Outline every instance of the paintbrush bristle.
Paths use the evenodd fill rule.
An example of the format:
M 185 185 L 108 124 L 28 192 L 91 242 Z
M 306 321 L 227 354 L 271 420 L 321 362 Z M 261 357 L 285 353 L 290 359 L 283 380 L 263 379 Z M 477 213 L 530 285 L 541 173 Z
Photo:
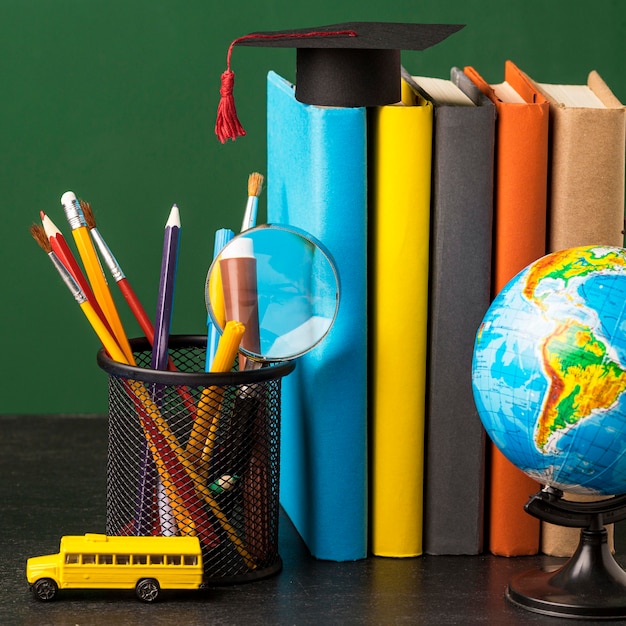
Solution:
M 30 227 L 31 234 L 40 247 L 47 253 L 49 253 L 52 251 L 52 247 L 46 234 L 44 229 L 42 225 L 36 224 L 32 224 Z
M 80 204 L 87 226 L 90 230 L 96 227 L 96 222 L 94 214 L 89 203 L 81 199 L 80 200 Z
M 258 197 L 261 193 L 264 179 L 263 175 L 259 173 L 255 172 L 250 175 L 248 181 L 248 196 L 250 197 L 254 196 Z

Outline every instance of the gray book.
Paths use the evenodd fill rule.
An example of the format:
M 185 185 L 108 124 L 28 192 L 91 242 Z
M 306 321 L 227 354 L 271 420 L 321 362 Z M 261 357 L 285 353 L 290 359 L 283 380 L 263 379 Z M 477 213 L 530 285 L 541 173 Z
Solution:
M 473 349 L 476 332 L 490 303 L 492 231 L 494 180 L 495 106 L 458 68 L 452 68 L 450 81 L 411 76 L 414 85 L 434 106 L 431 258 L 425 462 L 424 513 L 424 551 L 428 554 L 476 554 L 482 552 L 484 531 L 486 436 L 473 400 L 471 373 Z

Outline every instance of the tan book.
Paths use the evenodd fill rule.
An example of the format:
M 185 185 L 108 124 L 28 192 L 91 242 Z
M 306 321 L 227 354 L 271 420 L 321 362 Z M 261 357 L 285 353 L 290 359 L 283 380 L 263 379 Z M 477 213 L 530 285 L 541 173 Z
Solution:
M 623 246 L 625 182 L 626 130 L 626 110 L 596 71 L 591 71 L 586 85 L 567 85 L 536 83 L 538 88 L 550 102 L 550 173 L 548 215 L 548 252 L 592 244 Z M 541 533 L 541 551 L 550 556 L 571 556 L 578 546 L 580 531 L 575 528 L 567 528 L 543 522 Z M 566 493 L 565 499 L 581 501 L 595 498 Z M 613 526 L 607 526 L 611 547 L 613 542 Z
M 547 555 L 557 557 L 571 557 L 577 549 L 580 539 L 581 530 L 578 528 L 572 528 L 561 526 L 547 522 L 541 522 L 541 552 Z M 588 496 L 577 494 L 567 493 L 563 495 L 567 500 L 577 502 L 588 502 L 595 501 L 602 498 L 590 495 Z M 608 534 L 608 544 L 612 552 L 614 552 L 614 525 L 610 524 L 606 526 Z
M 535 83 L 550 103 L 550 164 L 548 242 L 548 252 L 576 246 L 597 244 L 622 246 L 624 223 L 624 179 L 626 146 L 626 110 L 595 70 L 589 74 L 587 85 L 558 85 Z

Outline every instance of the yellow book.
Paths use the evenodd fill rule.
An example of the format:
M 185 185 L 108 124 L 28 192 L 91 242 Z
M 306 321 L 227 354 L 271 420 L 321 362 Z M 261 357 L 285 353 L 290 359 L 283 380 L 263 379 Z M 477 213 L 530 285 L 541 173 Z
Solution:
M 431 104 L 419 96 L 403 82 L 403 103 L 373 108 L 370 135 L 372 143 L 370 173 L 370 236 L 372 244 L 371 275 L 371 386 L 371 517 L 370 521 L 372 553 L 379 556 L 408 557 L 422 554 L 422 517 L 428 290 L 430 199 L 433 109 Z

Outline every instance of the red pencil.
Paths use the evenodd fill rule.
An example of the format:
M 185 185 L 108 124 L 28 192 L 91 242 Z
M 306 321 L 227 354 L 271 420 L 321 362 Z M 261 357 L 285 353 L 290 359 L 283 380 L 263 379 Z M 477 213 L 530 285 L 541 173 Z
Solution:
M 71 251 L 62 233 L 50 218 L 46 215 L 44 211 L 40 211 L 40 215 L 43 228 L 53 250 L 61 262 L 65 266 L 81 289 L 84 294 L 98 316 L 106 326 L 107 330 L 112 333 L 110 326 L 107 319 L 98 303 L 92 290 L 79 265 Z

